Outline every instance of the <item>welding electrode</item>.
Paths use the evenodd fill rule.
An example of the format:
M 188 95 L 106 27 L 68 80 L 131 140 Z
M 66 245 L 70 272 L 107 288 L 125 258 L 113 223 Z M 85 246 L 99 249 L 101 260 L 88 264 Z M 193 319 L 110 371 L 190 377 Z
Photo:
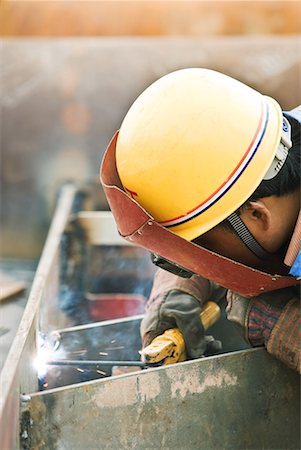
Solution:
M 181 331 L 177 328 L 167 330 L 161 335 L 155 338 L 148 346 L 140 351 L 143 361 L 150 365 L 160 365 L 158 364 L 167 365 L 186 360 L 185 342 Z M 216 322 L 220 317 L 220 308 L 214 301 L 207 301 L 203 306 L 203 308 L 200 314 L 200 319 L 205 330 L 206 330 Z
M 80 367 L 85 366 L 89 367 L 90 366 L 132 366 L 142 367 L 143 368 L 147 366 L 147 364 L 143 362 L 139 361 L 115 361 L 107 360 L 109 361 L 103 360 L 49 360 L 45 363 L 48 365 L 61 366 L 75 366 Z

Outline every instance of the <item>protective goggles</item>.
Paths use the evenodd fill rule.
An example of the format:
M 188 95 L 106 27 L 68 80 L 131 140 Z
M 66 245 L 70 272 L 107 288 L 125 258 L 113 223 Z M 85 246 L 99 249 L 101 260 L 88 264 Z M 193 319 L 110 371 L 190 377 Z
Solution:
M 184 278 L 192 278 L 190 277 L 194 275 L 194 272 L 188 270 L 171 261 L 168 260 L 156 254 L 152 253 L 151 254 L 151 260 L 154 265 L 175 275 Z

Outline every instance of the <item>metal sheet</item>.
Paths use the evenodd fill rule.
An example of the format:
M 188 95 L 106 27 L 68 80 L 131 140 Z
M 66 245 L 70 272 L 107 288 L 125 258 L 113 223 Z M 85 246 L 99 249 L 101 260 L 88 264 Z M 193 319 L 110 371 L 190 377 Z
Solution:
M 90 449 L 166 449 L 170 448 L 183 449 L 295 449 L 300 447 L 300 411 L 299 406 L 300 388 L 298 375 L 269 356 L 264 349 L 251 349 L 226 355 L 213 357 L 111 378 L 33 394 L 23 409 L 22 422 L 23 448 L 71 450 Z
M 62 191 L 41 259 L 37 270 L 28 301 L 15 338 L 13 342 L 0 376 L 0 387 L 1 391 L 0 400 L 0 449 L 15 449 L 19 448 L 18 442 L 19 432 L 19 403 L 20 393 L 33 391 L 38 389 L 38 383 L 36 371 L 33 365 L 33 362 L 36 351 L 36 341 L 38 325 L 39 308 L 44 298 L 47 300 L 49 293 L 53 291 L 56 279 L 54 274 L 58 256 L 60 238 L 69 216 L 74 198 L 75 190 L 74 186 L 68 185 Z
M 75 191 L 70 185 L 63 190 L 35 278 L 25 312 L 18 332 L 0 379 L 1 394 L 0 399 L 0 449 L 18 449 L 20 436 L 22 449 L 55 449 L 74 450 L 106 448 L 197 448 L 201 449 L 236 448 L 296 448 L 299 437 L 299 376 L 268 356 L 264 350 L 249 350 L 181 364 L 171 367 L 140 371 L 130 375 L 93 380 L 89 376 L 75 379 L 65 376 L 60 386 L 52 385 L 55 389 L 38 392 L 38 379 L 32 363 L 37 349 L 37 335 L 38 327 L 49 336 L 53 330 L 60 333 L 61 344 L 78 355 L 78 345 L 89 348 L 87 356 L 95 358 L 108 349 L 99 347 L 113 342 L 119 348 L 118 359 L 138 359 L 139 339 L 139 318 L 113 321 L 102 324 L 90 324 L 69 328 L 64 328 L 70 325 L 59 302 L 62 285 L 71 290 L 84 287 L 74 283 L 87 267 L 80 263 L 81 242 L 64 255 L 66 228 L 67 222 L 70 239 L 74 230 L 70 228 L 71 213 L 77 213 Z M 232 351 L 242 348 L 232 330 L 219 323 L 209 331 L 228 345 L 222 351 Z M 19 393 L 26 393 L 22 398 L 22 411 L 20 424 Z M 93 276 L 98 273 L 96 263 L 90 271 Z M 71 386 L 66 384 L 74 382 L 79 383 Z

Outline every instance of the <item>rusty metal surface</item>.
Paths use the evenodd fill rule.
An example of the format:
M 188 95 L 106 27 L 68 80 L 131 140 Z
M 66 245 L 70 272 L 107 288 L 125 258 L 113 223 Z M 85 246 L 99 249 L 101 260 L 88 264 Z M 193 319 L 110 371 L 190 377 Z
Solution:
M 253 349 L 221 356 L 213 357 L 106 379 L 33 394 L 23 408 L 22 417 L 22 448 L 73 450 L 122 449 L 202 449 L 206 450 L 227 449 L 298 449 L 300 442 L 300 412 L 299 403 L 300 393 L 299 376 L 268 355 L 264 349 Z
M 187 67 L 207 67 L 224 72 L 277 99 L 286 110 L 301 102 L 300 81 L 300 38 L 296 36 L 238 36 L 234 37 L 198 38 L 177 37 L 169 38 L 29 39 L 3 39 L 1 47 L 2 64 L 0 78 L 3 94 L 1 98 L 1 131 L 2 181 L 1 192 L 2 252 L 3 256 L 35 257 L 40 254 L 52 213 L 57 189 L 65 179 L 72 179 L 79 183 L 98 179 L 98 169 L 101 157 L 113 132 L 118 128 L 124 115 L 133 101 L 149 84 L 162 75 L 177 69 Z M 99 209 L 104 209 L 107 205 L 99 188 Z
M 298 33 L 300 29 L 300 23 L 299 19 L 300 11 L 298 1 L 276 0 L 262 2 L 254 1 L 247 3 L 248 14 L 246 14 L 246 5 L 244 0 L 238 0 L 234 2 L 190 1 L 181 2 L 173 0 L 165 1 L 127 1 L 73 2 L 72 8 L 68 8 L 64 0 L 54 3 L 48 2 L 3 2 L 0 18 L 0 27 L 2 35 L 9 36 L 50 36 L 54 37 L 65 36 L 126 36 L 130 35 L 141 36 L 156 36 L 160 35 L 175 36 L 194 36 L 252 34 L 289 34 Z

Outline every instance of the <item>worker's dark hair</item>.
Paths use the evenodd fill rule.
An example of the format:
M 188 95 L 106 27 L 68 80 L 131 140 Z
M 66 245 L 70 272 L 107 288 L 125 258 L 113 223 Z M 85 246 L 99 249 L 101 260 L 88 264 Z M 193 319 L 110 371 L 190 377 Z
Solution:
M 286 161 L 277 176 L 270 180 L 263 180 L 249 198 L 236 212 L 239 216 L 240 212 L 240 208 L 252 201 L 255 201 L 261 198 L 272 196 L 274 195 L 278 197 L 286 195 L 300 189 L 301 183 L 301 163 L 300 140 L 301 129 L 299 125 L 293 138 L 294 145 L 289 151 Z M 222 227 L 234 232 L 234 231 L 229 222 L 226 219 L 218 225 Z

